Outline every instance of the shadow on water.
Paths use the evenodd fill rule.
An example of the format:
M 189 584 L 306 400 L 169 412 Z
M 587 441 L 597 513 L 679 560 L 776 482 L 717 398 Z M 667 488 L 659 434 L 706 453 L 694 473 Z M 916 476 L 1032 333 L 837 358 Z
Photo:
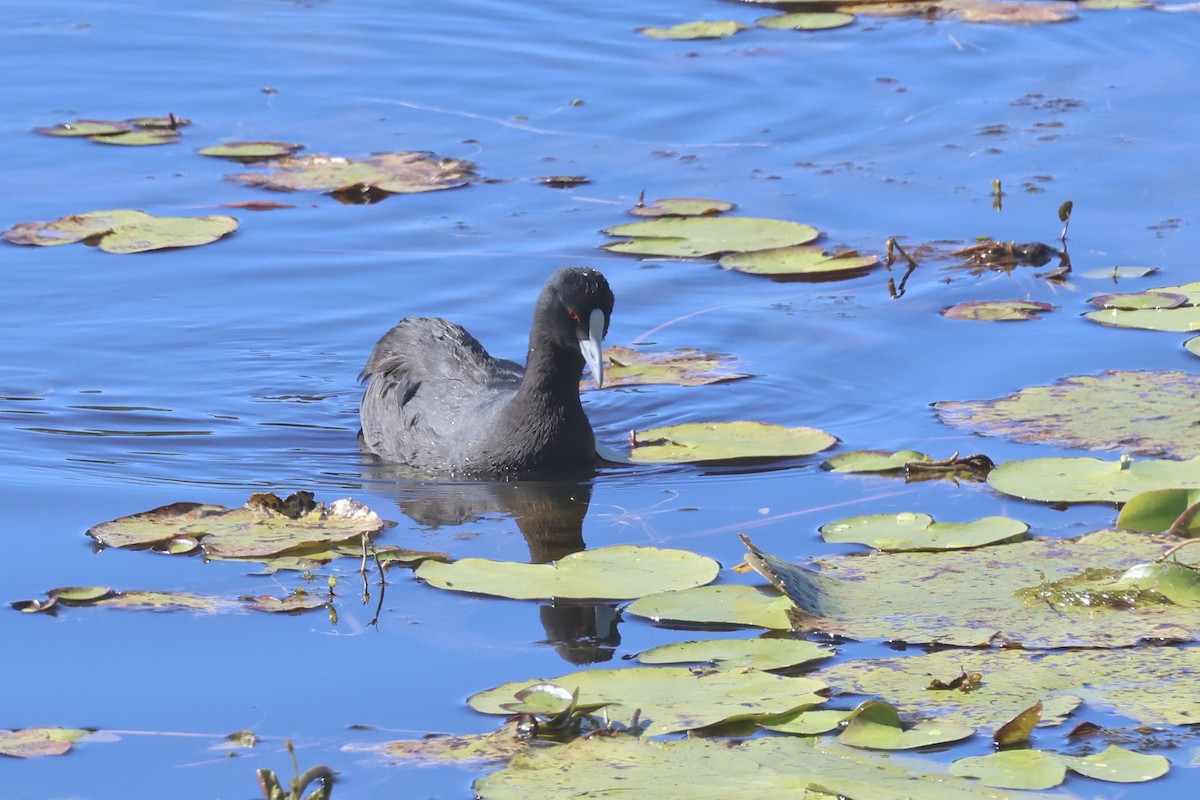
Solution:
M 394 501 L 401 513 L 428 531 L 502 518 L 514 521 L 528 548 L 530 564 L 546 564 L 586 549 L 582 527 L 591 502 L 594 484 L 590 476 L 540 480 L 439 482 L 404 465 L 385 463 L 369 453 L 363 453 L 363 477 L 376 485 L 371 488 Z M 617 604 L 607 603 L 567 602 L 553 600 L 539 605 L 539 614 L 546 637 L 541 643 L 551 645 L 562 658 L 574 665 L 611 661 L 620 642 Z

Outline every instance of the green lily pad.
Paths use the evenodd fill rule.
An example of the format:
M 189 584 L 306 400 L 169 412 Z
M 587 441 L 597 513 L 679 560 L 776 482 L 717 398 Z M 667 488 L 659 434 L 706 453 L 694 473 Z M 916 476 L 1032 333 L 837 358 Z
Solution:
M 1015 750 L 959 759 L 951 764 L 950 769 L 953 774 L 963 777 L 976 779 L 985 785 L 1000 788 L 1038 790 L 1052 788 L 1061 784 L 1065 778 L 1066 766 L 1060 758 L 1051 753 L 1034 750 Z
M 1195 397 L 1200 396 L 1200 375 L 1174 371 L 1111 371 L 1089 376 L 1070 376 L 1048 386 L 1029 387 L 1001 399 L 974 401 L 940 401 L 933 405 L 940 419 L 948 425 L 991 436 L 1002 436 L 1018 441 L 1091 449 L 1120 449 L 1185 457 L 1200 454 L 1200 425 L 1195 424 Z
M 1194 355 L 1200 356 L 1200 335 L 1189 339 L 1184 342 L 1184 346 L 1186 350 Z
M 669 217 L 623 224 L 605 229 L 603 233 L 619 237 L 633 237 L 623 241 L 605 244 L 603 248 L 615 252 L 632 254 L 683 257 L 702 257 L 725 253 L 761 250 L 807 243 L 821 235 L 815 228 L 803 224 L 781 220 L 744 217 L 694 217 L 682 218 Z
M 241 141 L 206 147 L 198 149 L 197 154 L 243 162 L 253 162 L 289 156 L 302 149 L 303 145 L 291 143 L 268 141 Z
M 1180 307 L 1188 303 L 1188 299 L 1186 295 L 1156 291 L 1107 294 L 1090 297 L 1088 302 L 1092 305 L 1102 309 L 1171 309 Z
M 1043 458 L 1004 462 L 988 475 L 987 483 L 997 491 L 1024 499 L 1045 502 L 1125 502 L 1142 492 L 1167 488 L 1191 488 L 1200 485 L 1200 456 L 1184 461 L 1153 459 L 1107 461 L 1093 458 Z
M 605 386 L 621 386 L 667 384 L 683 386 L 695 386 L 743 379 L 751 376 L 731 370 L 732 358 L 724 354 L 706 353 L 690 348 L 684 348 L 666 352 L 648 353 L 621 346 L 606 348 L 604 355 L 608 362 L 605 372 Z
M 62 755 L 70 751 L 74 743 L 91 735 L 94 731 L 57 727 L 37 727 L 15 730 L 0 730 L 0 755 L 21 758 L 33 758 L 45 756 Z
M 284 554 L 302 554 L 310 550 L 323 551 L 332 543 L 359 542 L 380 532 L 385 524 L 375 513 L 361 504 L 348 499 L 338 500 L 328 506 L 314 502 L 311 492 L 297 492 L 284 501 L 272 494 L 254 494 L 242 508 L 232 509 L 223 506 L 194 503 L 175 503 L 94 526 L 86 533 L 102 545 L 126 548 L 162 547 L 182 537 L 196 539 L 209 558 L 261 559 Z
M 1114 280 L 1126 278 L 1136 278 L 1148 276 L 1158 271 L 1156 267 L 1142 266 L 1114 266 L 1084 271 L 1079 273 L 1080 277 L 1091 279 Z
M 927 463 L 933 460 L 929 455 L 913 450 L 892 451 L 870 450 L 862 450 L 844 453 L 833 456 L 821 464 L 822 469 L 844 473 L 880 473 L 904 470 L 909 463 L 914 462 Z
M 758 727 L 777 732 L 803 736 L 812 736 L 831 731 L 841 726 L 854 712 L 850 711 L 823 709 L 804 710 L 758 720 Z
M 45 135 L 60 137 L 85 137 L 94 142 L 107 144 L 141 146 L 175 143 L 179 139 L 179 128 L 189 125 L 191 121 L 172 115 L 160 117 L 142 117 L 120 121 L 82 119 L 49 127 L 34 128 L 34 132 Z
M 132 146 L 149 146 L 165 144 L 172 144 L 178 142 L 180 136 L 177 131 L 166 129 L 152 129 L 148 130 L 134 130 L 122 133 L 90 137 L 93 142 L 111 145 Z
M 835 654 L 832 650 L 812 642 L 790 639 L 721 639 L 682 642 L 654 647 L 640 653 L 637 659 L 643 664 L 706 663 L 722 669 L 734 667 L 751 667 L 762 670 L 773 670 L 790 668 L 828 658 Z
M 901 800 L 918 796 L 923 800 L 1013 800 L 1017 797 L 947 773 L 943 764 L 891 754 L 881 755 L 840 745 L 792 737 L 759 738 L 735 744 L 703 738 L 661 741 L 618 735 L 582 739 L 561 747 L 528 751 L 516 757 L 507 768 L 476 780 L 472 787 L 479 800 L 565 800 L 588 797 L 654 798 L 658 800 L 779 800 L 783 798 L 827 798 L 839 796 L 877 800 Z
M 96 242 L 101 250 L 114 253 L 130 253 L 169 248 L 196 246 L 213 242 L 238 229 L 237 219 L 220 215 L 193 218 L 175 217 L 156 217 L 137 210 L 120 209 L 70 215 L 54 221 L 21 223 L 4 232 L 4 239 L 16 245 L 52 246 L 86 241 Z
M 812 679 L 784 677 L 749 668 L 737 668 L 698 674 L 685 667 L 635 667 L 619 669 L 596 669 L 573 673 L 548 680 L 540 679 L 508 683 L 473 695 L 467 700 L 470 707 L 482 713 L 497 714 L 512 713 L 508 705 L 519 691 L 537 683 L 550 683 L 578 693 L 580 705 L 607 704 L 609 719 L 628 719 L 640 708 L 641 718 L 647 725 L 645 733 L 651 736 L 706 727 L 724 722 L 782 713 L 823 703 L 826 699 L 817 693 L 827 688 L 824 683 Z
M 880 264 L 876 256 L 830 254 L 818 246 L 794 245 L 750 252 L 739 252 L 724 256 L 718 262 L 722 268 L 752 274 L 782 276 L 845 277 L 855 277 Z
M 1174 332 L 1185 332 L 1200 329 L 1200 281 L 1187 284 L 1158 287 L 1141 292 L 1121 295 L 1122 301 L 1119 307 L 1107 307 L 1085 314 L 1085 318 L 1110 326 Z M 1184 303 L 1164 307 L 1164 298 L 1174 298 L 1178 296 L 1186 298 Z
M 844 519 L 823 525 L 819 530 L 826 541 L 862 543 L 877 550 L 890 551 L 923 550 L 946 550 L 977 547 L 1005 542 L 1024 537 L 1029 528 L 1026 524 L 1006 517 L 994 516 L 963 523 L 935 523 L 930 515 L 904 512 L 898 514 L 877 514 Z
M 1101 530 L 1078 539 L 1031 540 L 1000 546 L 944 552 L 875 553 L 868 556 L 832 556 L 815 560 L 811 568 L 791 564 L 756 548 L 745 538 L 748 562 L 797 604 L 789 615 L 797 633 L 821 633 L 859 639 L 880 639 L 971 647 L 1015 643 L 1027 648 L 1088 647 L 1127 647 L 1149 639 L 1200 640 L 1200 617 L 1193 608 L 1171 604 L 1115 585 L 1124 569 L 1157 560 L 1177 539 Z M 1069 581 L 1094 580 L 1096 574 L 1109 575 L 1107 591 L 1068 587 Z M 1089 599 L 1112 596 L 1110 604 Z M 1175 556 L 1184 562 L 1186 549 Z
M 661 217 L 665 216 L 678 217 L 711 216 L 732 210 L 736 207 L 733 203 L 719 200 L 700 198 L 661 198 L 648 205 L 640 205 L 630 210 L 631 214 L 640 217 Z
M 837 438 L 821 430 L 805 427 L 788 427 L 750 421 L 717 423 L 692 423 L 656 428 L 635 432 L 630 460 L 636 463 L 684 463 L 746 459 L 795 457 L 811 455 L 834 446 Z
M 1192 537 L 1200 535 L 1200 518 L 1193 507 L 1200 503 L 1200 489 L 1162 489 L 1142 492 L 1129 499 L 1122 508 L 1118 516 L 1116 526 L 1124 530 L 1161 533 L 1176 526 L 1172 532 L 1179 536 Z M 1180 519 L 1189 509 L 1193 509 L 1186 519 Z
M 51 136 L 62 137 L 84 137 L 113 135 L 127 132 L 133 129 L 133 124 L 126 120 L 117 121 L 84 119 L 79 119 L 72 122 L 61 123 L 52 127 L 41 127 L 33 129 L 35 133 Z
M 1116 586 L 1121 588 L 1128 587 L 1154 591 L 1176 605 L 1194 607 L 1200 607 L 1200 569 L 1182 564 L 1168 561 L 1135 565 L 1127 570 L 1117 581 Z
M 1144 782 L 1163 776 L 1169 771 L 1170 765 L 1169 760 L 1160 755 L 1136 753 L 1111 744 L 1102 752 L 1082 757 L 1058 756 L 1071 770 L 1085 776 L 1099 780 L 1122 783 Z
M 670 40 L 687 40 L 725 38 L 751 27 L 733 20 L 722 20 L 720 21 L 698 21 L 680 24 L 666 28 L 646 27 L 639 28 L 635 31 L 651 38 Z
M 755 22 L 759 27 L 771 29 L 818 30 L 837 28 L 852 24 L 855 18 L 853 14 L 834 12 L 797 12 L 760 18 Z
M 737 584 L 696 587 L 688 590 L 657 593 L 640 598 L 625 608 L 626 613 L 647 618 L 655 622 L 669 622 L 700 625 L 723 625 L 786 629 L 791 628 L 787 612 L 794 605 L 788 597 L 765 592 L 754 587 Z
M 305 190 L 331 192 L 358 190 L 365 187 L 389 193 L 413 193 L 460 188 L 480 179 L 471 162 L 459 159 L 444 158 L 432 153 L 407 151 L 375 154 L 366 158 L 354 159 L 317 155 L 282 159 L 272 164 L 273 171 L 264 173 L 246 173 L 230 176 L 248 186 L 283 191 Z
M 998 728 L 993 735 L 993 742 L 997 748 L 1013 747 L 1028 744 L 1033 729 L 1041 722 L 1041 715 L 1045 705 L 1039 700 L 1032 706 L 1024 710 Z
M 949 319 L 983 321 L 1019 321 L 1039 318 L 1040 314 L 1056 310 L 1050 303 L 1019 300 L 973 301 L 961 303 L 946 309 L 942 314 Z
M 879 700 L 868 700 L 852 712 L 848 726 L 836 737 L 839 742 L 852 747 L 881 750 L 904 750 L 959 741 L 973 735 L 974 728 L 953 722 L 933 720 L 921 721 L 907 728 L 901 725 L 899 714 L 893 705 Z
M 711 559 L 687 551 L 625 545 L 576 552 L 548 564 L 533 564 L 470 558 L 450 563 L 427 561 L 416 570 L 416 577 L 437 588 L 518 599 L 627 599 L 655 593 L 704 585 L 716 578 L 721 565 Z

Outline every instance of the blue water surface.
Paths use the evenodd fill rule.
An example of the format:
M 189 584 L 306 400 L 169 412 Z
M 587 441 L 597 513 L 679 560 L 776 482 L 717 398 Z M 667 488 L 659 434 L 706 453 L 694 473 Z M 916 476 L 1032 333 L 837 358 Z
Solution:
M 251 576 L 243 565 L 111 550 L 95 553 L 83 532 L 96 523 L 181 500 L 240 506 L 251 492 L 311 490 L 323 501 L 351 495 L 397 523 L 380 542 L 465 556 L 530 559 L 521 516 L 544 488 L 425 484 L 373 474 L 356 448 L 358 372 L 381 332 L 406 315 L 447 316 L 465 325 L 497 356 L 522 358 L 533 299 L 554 267 L 582 263 L 603 269 L 618 296 L 609 341 L 729 352 L 754 379 L 699 388 L 653 387 L 589 392 L 584 400 L 601 440 L 619 448 L 630 430 L 677 422 L 747 418 L 829 430 L 842 449 L 914 447 L 941 457 L 984 450 L 996 461 L 1066 451 L 975 437 L 939 423 L 930 402 L 986 398 L 1100 369 L 1195 369 L 1178 336 L 1103 328 L 1080 320 L 1087 296 L 1114 290 L 1111 282 L 1080 277 L 1053 286 L 1026 269 L 978 276 L 923 267 L 893 301 L 883 271 L 837 283 L 777 283 L 695 262 L 632 259 L 599 249 L 639 197 L 721 197 L 747 215 L 806 221 L 823 231 L 825 247 L 882 254 L 885 241 L 1055 240 L 1059 204 L 1074 200 L 1069 242 L 1076 272 L 1131 263 L 1158 267 L 1158 276 L 1119 285 L 1130 290 L 1200 279 L 1196 140 L 1200 127 L 1199 13 L 1080 10 L 1077 21 L 1032 27 L 863 17 L 846 29 L 807 33 L 754 29 L 724 41 L 662 42 L 636 34 L 635 28 L 728 17 L 752 24 L 767 8 L 712 0 L 581 4 L 470 0 L 418 4 L 367 0 L 201 0 L 197 2 L 18 0 L 5 3 L 0 31 L 0 227 L 98 209 L 135 208 L 161 215 L 235 214 L 238 233 L 206 247 L 116 257 L 85 246 L 0 247 L 4 299 L 0 322 L 0 583 L 6 603 L 70 584 L 184 590 L 230 597 L 291 590 L 297 575 Z M 337 624 L 324 615 L 144 613 L 75 608 L 55 617 L 0 611 L 0 729 L 62 724 L 103 730 L 66 757 L 0 762 L 6 798 L 241 798 L 255 795 L 254 768 L 289 769 L 283 738 L 295 741 L 302 766 L 326 762 L 342 773 L 337 798 L 470 797 L 471 771 L 396 765 L 346 746 L 496 726 L 465 708 L 467 695 L 508 680 L 562 673 L 692 635 L 613 617 L 611 606 L 581 611 L 437 592 L 393 570 L 377 628 L 352 564 L 341 566 Z M 921 510 L 952 521 L 1005 513 L 1029 522 L 1037 535 L 1072 536 L 1112 524 L 1112 508 L 1085 505 L 1065 512 L 1001 497 L 983 486 L 836 477 L 807 459 L 765 468 L 604 468 L 591 482 L 552 490 L 588 504 L 580 533 L 586 545 L 637 544 L 686 547 L 735 566 L 745 531 L 764 549 L 790 559 L 842 550 L 819 540 L 819 524 L 853 514 Z M 201 146 L 246 139 L 297 141 L 310 152 L 349 156 L 414 148 L 477 162 L 487 181 L 461 190 L 391 197 L 375 205 L 344 205 L 320 193 L 271 194 L 224 180 L 244 167 L 194 154 Z M 192 120 L 178 145 L 130 149 L 36 135 L 30 130 L 82 117 L 114 119 L 171 112 Z M 1016 297 L 1047 301 L 1062 309 L 1035 323 L 1000 326 L 949 321 L 938 313 L 955 302 Z M 1180 762 L 1171 777 L 1122 796 L 1182 797 L 1190 773 Z M 230 758 L 219 737 L 248 728 L 265 740 Z M 296 208 L 265 213 L 220 208 L 223 202 L 283 200 Z M 590 183 L 568 190 L 545 187 L 538 177 L 585 176 Z M 891 652 L 865 642 L 842 648 L 850 658 Z M 1109 787 L 1072 777 L 1072 792 L 1100 795 Z M 1002 212 L 991 204 L 994 179 L 1007 190 Z M 953 756 L 987 752 L 983 743 L 955 749 Z

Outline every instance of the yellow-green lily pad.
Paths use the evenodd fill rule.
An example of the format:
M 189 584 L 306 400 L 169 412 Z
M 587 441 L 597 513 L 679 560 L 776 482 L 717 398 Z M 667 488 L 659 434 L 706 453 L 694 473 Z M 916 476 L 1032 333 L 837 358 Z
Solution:
M 1000 788 L 1030 790 L 1043 790 L 1060 785 L 1065 778 L 1066 766 L 1060 758 L 1051 753 L 1034 750 L 1012 750 L 987 755 L 959 759 L 951 764 L 950 769 L 953 774 L 963 777 L 976 779 L 985 785 Z
M 623 545 L 572 553 L 550 564 L 533 564 L 470 558 L 450 563 L 427 561 L 416 570 L 416 577 L 437 588 L 518 599 L 629 599 L 659 592 L 695 587 L 709 583 L 717 576 L 720 566 L 715 560 L 682 550 Z
M 861 543 L 880 551 L 947 550 L 978 547 L 1012 541 L 1024 537 L 1029 529 L 1026 524 L 1007 517 L 994 516 L 963 523 L 948 523 L 936 522 L 927 514 L 904 512 L 897 514 L 876 514 L 844 519 L 823 525 L 819 530 L 826 541 Z
M 4 232 L 4 238 L 11 243 L 22 245 L 53 246 L 85 241 L 97 244 L 101 250 L 114 253 L 130 253 L 169 248 L 196 246 L 213 242 L 238 229 L 237 219 L 219 215 L 192 218 L 178 217 L 156 217 L 138 210 L 120 209 L 70 215 L 50 222 L 21 223 Z
M 718 263 L 724 269 L 753 274 L 779 276 L 807 276 L 824 278 L 839 277 L 855 277 L 878 265 L 880 260 L 874 255 L 862 256 L 855 254 L 830 254 L 818 246 L 795 245 L 750 252 L 739 252 L 723 256 Z
M 62 755 L 70 751 L 74 743 L 91 735 L 93 731 L 82 729 L 75 729 L 51 726 L 30 728 L 15 730 L 0 730 L 0 755 L 26 759 L 45 756 Z
M 1187 295 L 1157 291 L 1140 292 L 1118 293 L 1099 295 L 1089 298 L 1088 302 L 1092 305 L 1102 309 L 1171 309 L 1180 307 L 1188 303 Z
M 927 463 L 933 460 L 929 455 L 913 450 L 890 451 L 872 450 L 862 450 L 838 454 L 829 458 L 821 464 L 822 469 L 844 473 L 884 473 L 904 470 L 908 464 L 914 462 Z
M 441 157 L 433 153 L 407 151 L 375 154 L 364 158 L 355 159 L 317 155 L 281 159 L 272 164 L 273 171 L 262 173 L 243 173 L 230 177 L 246 185 L 281 191 L 305 190 L 331 192 L 372 189 L 388 193 L 415 193 L 459 188 L 479 180 L 472 163 L 465 160 Z
M 587 670 L 554 678 L 512 682 L 475 694 L 468 699 L 468 704 L 478 712 L 493 714 L 511 714 L 509 705 L 518 692 L 534 684 L 551 683 L 572 692 L 577 691 L 580 705 L 606 704 L 609 719 L 629 719 L 638 708 L 649 736 L 707 727 L 725 722 L 780 714 L 800 708 L 820 705 L 826 699 L 817 693 L 828 688 L 823 682 L 811 679 L 785 677 L 750 668 L 737 668 L 698 674 L 687 667 L 633 667 L 629 668 Z
M 732 210 L 736 207 L 734 203 L 720 200 L 701 198 L 661 198 L 648 205 L 640 205 L 629 210 L 632 215 L 640 217 L 662 217 L 667 216 L 676 217 L 711 216 Z
M 197 503 L 175 503 L 94 526 L 87 533 L 101 545 L 128 548 L 160 548 L 182 538 L 196 539 L 209 558 L 263 559 L 284 554 L 300 555 L 312 550 L 323 551 L 335 543 L 359 542 L 380 532 L 385 524 L 374 512 L 361 504 L 348 499 L 338 500 L 328 506 L 314 502 L 310 492 L 298 492 L 283 500 L 272 494 L 254 494 L 242 508 L 232 509 L 223 506 Z
M 1200 536 L 1200 492 L 1200 488 L 1179 488 L 1144 491 L 1135 495 L 1124 504 L 1118 516 L 1116 526 L 1124 530 L 1161 533 L 1170 529 L 1172 533 L 1186 537 Z M 1190 511 L 1185 519 L 1184 514 Z
M 640 653 L 637 659 L 644 664 L 665 664 L 696 663 L 709 664 L 720 669 L 739 667 L 751 667 L 762 670 L 774 670 L 790 668 L 828 658 L 835 654 L 832 650 L 813 642 L 791 639 L 717 639 L 674 643 L 651 648 Z
M 1200 375 L 1175 371 L 1127 371 L 1113 370 L 1094 375 L 1070 376 L 1048 386 L 1028 387 L 1006 397 L 992 400 L 936 402 L 934 406 L 940 419 L 947 424 L 991 436 L 1001 436 L 1020 441 L 1097 450 L 1114 449 L 1188 457 L 1200 454 L 1200 425 L 1195 424 L 1195 398 L 1200 395 Z
M 860 705 L 849 717 L 849 725 L 836 737 L 839 742 L 852 747 L 881 750 L 904 750 L 959 741 L 973 735 L 974 728 L 954 722 L 941 720 L 930 720 L 920 721 L 908 727 L 902 726 L 898 712 L 891 704 L 878 700 L 869 700 Z
M 719 21 L 698 21 L 680 24 L 666 28 L 650 27 L 639 28 L 635 31 L 651 38 L 670 40 L 688 40 L 726 38 L 744 30 L 748 30 L 751 26 L 732 20 L 721 20 Z
M 127 120 L 108 120 L 78 119 L 71 122 L 61 123 L 51 127 L 39 127 L 33 129 L 35 133 L 50 136 L 71 138 L 114 135 L 127 132 L 133 129 L 133 124 Z
M 771 29 L 818 30 L 837 28 L 852 24 L 855 18 L 853 14 L 837 12 L 797 12 L 759 18 L 756 23 L 759 27 Z
M 1111 745 L 1103 751 L 1082 757 L 1058 756 L 1070 770 L 1093 779 L 1121 783 L 1132 783 L 1150 781 L 1167 774 L 1170 767 L 1169 760 L 1160 755 L 1136 753 L 1115 745 Z
M 126 146 L 149 146 L 176 143 L 180 137 L 178 132 L 170 129 L 150 129 L 146 130 L 134 130 L 116 134 L 90 137 L 92 141 L 103 144 Z
M 645 352 L 622 346 L 615 346 L 606 349 L 603 354 L 609 363 L 604 372 L 606 386 L 621 386 L 667 384 L 683 386 L 696 386 L 742 379 L 751 376 L 731 369 L 732 357 L 723 354 L 702 352 L 688 347 L 666 352 Z
M 1048 303 L 1016 299 L 1018 300 L 973 301 L 958 304 L 943 311 L 943 315 L 949 319 L 983 321 L 1020 321 L 1040 318 L 1040 314 L 1055 310 L 1055 307 Z
M 272 141 L 239 141 L 201 148 L 197 150 L 197 154 L 242 162 L 254 162 L 289 156 L 305 147 L 300 144 Z
M 822 430 L 806 427 L 789 427 L 750 421 L 716 423 L 689 423 L 635 432 L 630 460 L 636 463 L 684 463 L 746 459 L 781 458 L 811 455 L 834 446 L 838 439 Z
M 1041 458 L 1005 462 L 989 473 L 987 483 L 997 491 L 1024 499 L 1045 502 L 1124 502 L 1145 491 L 1176 488 L 1192 488 L 1200 485 L 1200 456 L 1184 461 L 1161 459 L 1121 459 L 1112 461 L 1090 458 Z
M 720 625 L 758 627 L 783 630 L 791 627 L 787 611 L 794 606 L 788 597 L 740 584 L 703 586 L 688 590 L 663 592 L 642 597 L 625 608 L 626 613 L 647 618 L 655 622 L 703 625 Z
M 615 252 L 631 254 L 682 257 L 703 257 L 726 253 L 769 249 L 807 243 L 821 235 L 815 228 L 804 224 L 781 220 L 746 217 L 666 217 L 618 225 L 603 230 L 611 236 L 630 238 L 604 245 L 605 249 Z

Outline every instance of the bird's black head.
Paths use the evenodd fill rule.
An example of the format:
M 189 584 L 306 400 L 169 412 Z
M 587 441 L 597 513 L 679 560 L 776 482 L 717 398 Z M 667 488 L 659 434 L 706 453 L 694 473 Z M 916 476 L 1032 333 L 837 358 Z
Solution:
M 600 357 L 600 346 L 607 333 L 614 304 L 614 296 L 605 277 L 595 269 L 579 267 L 559 268 L 547 282 L 539 298 L 535 314 L 534 331 L 547 337 L 556 347 L 582 354 L 598 384 L 602 385 L 603 373 Z

